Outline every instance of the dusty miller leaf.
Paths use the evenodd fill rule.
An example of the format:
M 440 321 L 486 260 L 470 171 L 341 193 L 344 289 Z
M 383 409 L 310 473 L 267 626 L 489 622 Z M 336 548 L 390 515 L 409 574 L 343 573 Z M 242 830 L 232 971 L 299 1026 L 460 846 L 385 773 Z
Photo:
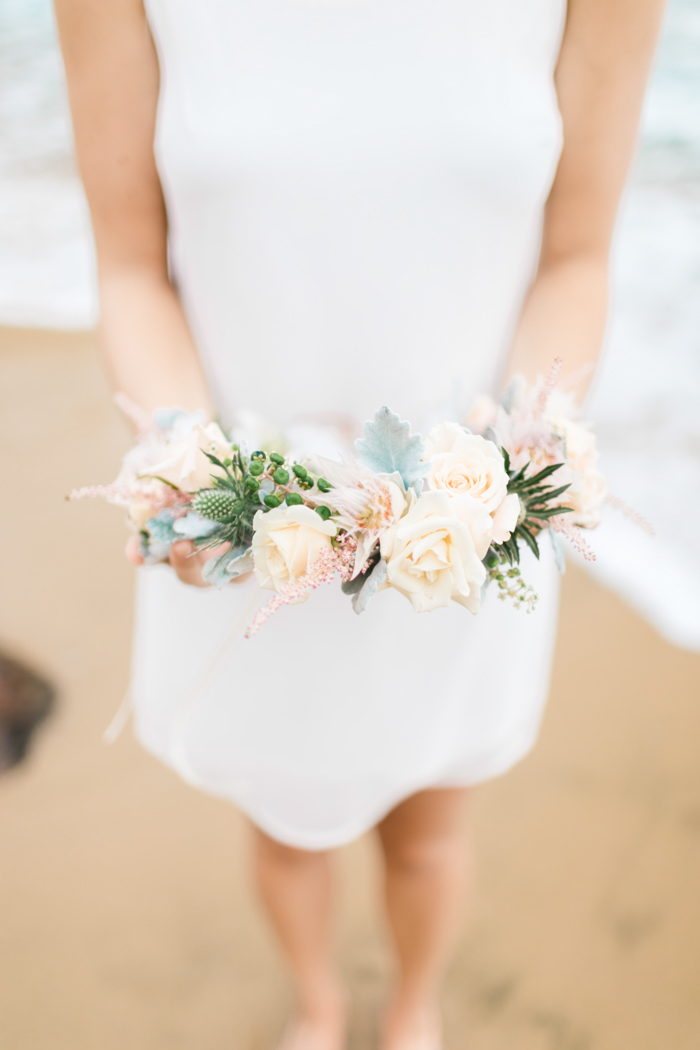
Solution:
M 205 538 L 218 528 L 218 523 L 205 518 L 193 511 L 190 511 L 181 518 L 176 520 L 173 525 L 173 530 L 180 538 L 193 539 Z
M 421 460 L 425 450 L 425 443 L 420 434 L 411 435 L 409 422 L 402 420 L 385 406 L 375 414 L 374 420 L 365 424 L 364 429 L 365 437 L 355 442 L 359 463 L 373 472 L 391 474 L 397 470 L 407 488 L 422 479 L 428 472 L 430 464 Z
M 342 592 L 347 595 L 356 595 L 364 585 L 368 578 L 380 559 L 379 545 L 377 545 L 371 552 L 363 569 L 358 575 L 349 580 L 343 581 L 341 585 Z
M 565 574 L 566 570 L 566 564 L 563 546 L 560 536 L 551 529 L 548 530 L 554 554 L 556 566 L 561 575 Z
M 209 583 L 219 588 L 229 583 L 234 578 L 253 569 L 253 561 L 251 547 L 231 547 L 219 557 L 210 559 L 205 565 L 202 571 L 203 578 Z
M 381 584 L 385 582 L 387 574 L 387 564 L 384 558 L 380 559 L 365 579 L 362 587 L 355 595 L 352 600 L 353 609 L 358 615 L 364 612 L 370 600 L 375 595 Z

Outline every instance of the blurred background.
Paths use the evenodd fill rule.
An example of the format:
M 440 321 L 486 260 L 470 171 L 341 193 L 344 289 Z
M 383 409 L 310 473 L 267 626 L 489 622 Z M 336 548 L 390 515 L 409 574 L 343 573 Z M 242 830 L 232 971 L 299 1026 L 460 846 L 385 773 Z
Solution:
M 283 1022 L 288 996 L 285 979 L 247 884 L 244 822 L 230 806 L 192 791 L 138 749 L 127 732 L 109 749 L 101 739 L 128 683 L 132 572 L 123 559 L 124 525 L 114 507 L 63 502 L 70 488 L 111 479 L 130 438 L 110 402 L 93 331 L 97 315 L 93 253 L 86 206 L 76 172 L 61 64 L 49 0 L 0 0 L 0 572 L 0 1027 L 2 1050 L 83 1050 L 129 1046 L 134 1050 L 264 1050 Z M 605 359 L 589 409 L 600 438 L 603 466 L 615 494 L 655 524 L 654 540 L 612 510 L 593 541 L 599 560 L 585 569 L 573 560 L 564 581 L 562 620 L 550 708 L 541 744 L 515 772 L 483 789 L 477 808 L 480 884 L 444 994 L 452 1050 L 697 1050 L 700 1042 L 700 537 L 695 523 L 700 512 L 700 0 L 671 0 L 644 117 L 641 147 L 621 216 L 615 249 L 613 309 Z M 389 964 L 376 899 L 374 843 L 370 836 L 342 851 L 339 950 L 358 1001 L 351 1050 L 370 1048 Z M 30 750 L 30 727 L 46 720 Z

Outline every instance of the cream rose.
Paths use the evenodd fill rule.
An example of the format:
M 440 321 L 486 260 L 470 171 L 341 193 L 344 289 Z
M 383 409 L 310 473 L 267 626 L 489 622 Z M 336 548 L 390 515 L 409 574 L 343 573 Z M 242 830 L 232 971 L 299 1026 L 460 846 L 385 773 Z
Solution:
M 209 452 L 222 460 L 232 455 L 232 445 L 215 422 L 205 426 L 199 424 L 194 426 L 186 437 L 168 446 L 166 458 L 145 470 L 144 474 L 159 477 L 185 491 L 194 492 L 211 484 L 211 475 L 216 472 L 216 468 L 203 452 Z
M 443 423 L 433 429 L 427 438 L 424 458 L 431 461 L 431 468 L 427 478 L 428 487 L 434 490 L 446 490 L 450 495 L 467 494 L 481 502 L 490 513 L 496 510 L 507 494 L 508 476 L 504 467 L 502 454 L 494 444 L 480 436 L 468 433 L 456 423 Z
M 502 454 L 494 443 L 477 435 L 470 434 L 457 424 L 448 422 L 435 427 L 428 436 L 424 458 L 433 461 L 427 480 L 428 487 L 436 491 L 443 490 L 453 496 L 468 496 L 480 503 L 492 516 L 490 541 L 501 543 L 509 538 L 516 525 L 520 511 L 520 501 L 516 495 L 507 493 L 508 475 L 504 466 Z
M 593 529 L 599 525 L 601 520 L 600 509 L 608 494 L 607 486 L 603 476 L 597 469 L 589 469 L 579 474 L 572 472 L 573 479 L 571 486 L 563 496 L 564 505 L 572 507 L 574 512 L 566 515 L 566 520 L 583 528 Z
M 380 542 L 381 553 L 387 564 L 387 583 L 409 598 L 418 613 L 449 605 L 452 599 L 476 613 L 480 607 L 481 587 L 485 579 L 485 572 L 473 535 L 482 536 L 485 518 L 491 518 L 478 502 L 468 497 L 451 498 L 446 492 L 429 491 L 422 494 L 405 516 L 382 535 Z
M 521 508 L 520 500 L 517 494 L 511 493 L 505 497 L 492 516 L 492 541 L 498 544 L 502 543 L 509 539 L 517 524 Z
M 470 408 L 466 419 L 469 429 L 477 433 L 482 433 L 494 425 L 498 414 L 499 405 L 497 401 L 489 395 L 483 394 L 476 398 Z
M 325 521 L 311 508 L 301 505 L 282 506 L 267 512 L 258 511 L 254 518 L 254 534 L 252 542 L 255 575 L 261 587 L 280 593 L 285 584 L 292 583 L 304 575 L 323 552 L 331 547 L 330 541 L 337 531 L 335 524 L 331 521 Z M 298 604 L 307 599 L 305 595 L 292 604 Z
M 547 415 L 546 420 L 553 430 L 563 438 L 565 444 L 566 458 L 568 465 L 575 471 L 582 473 L 595 467 L 598 459 L 597 443 L 595 434 L 587 428 L 564 417 Z

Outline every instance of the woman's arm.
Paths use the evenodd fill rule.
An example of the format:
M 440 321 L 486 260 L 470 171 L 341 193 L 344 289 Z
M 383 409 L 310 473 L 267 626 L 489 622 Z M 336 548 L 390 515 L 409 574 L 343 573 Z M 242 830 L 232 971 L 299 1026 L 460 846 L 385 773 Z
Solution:
M 211 409 L 210 398 L 187 321 L 168 276 L 166 213 L 153 150 L 159 79 L 157 58 L 140 0 L 54 0 L 67 76 L 79 165 L 92 216 L 97 251 L 101 308 L 100 335 L 115 386 L 146 410 L 174 403 L 188 409 Z
M 561 157 L 546 207 L 538 272 L 526 298 L 508 362 L 508 375 L 519 372 L 531 379 L 548 372 L 555 356 L 564 359 L 564 374 L 573 374 L 598 361 L 607 318 L 609 253 L 617 210 L 636 142 L 639 117 L 664 5 L 663 0 L 569 0 L 567 19 L 555 79 L 565 138 Z M 578 387 L 583 393 L 592 377 L 590 368 Z
M 147 411 L 166 404 L 211 411 L 211 401 L 190 330 L 177 295 L 169 279 L 167 263 L 167 218 L 153 150 L 159 83 L 158 61 L 140 0 L 54 0 L 67 76 L 79 164 L 90 207 L 97 250 L 101 307 L 100 335 L 115 386 Z M 173 546 L 169 560 L 182 581 L 202 587 L 201 567 L 214 552 L 193 554 L 193 543 L 186 540 Z M 142 563 L 137 537 L 130 538 L 126 555 L 136 564 Z

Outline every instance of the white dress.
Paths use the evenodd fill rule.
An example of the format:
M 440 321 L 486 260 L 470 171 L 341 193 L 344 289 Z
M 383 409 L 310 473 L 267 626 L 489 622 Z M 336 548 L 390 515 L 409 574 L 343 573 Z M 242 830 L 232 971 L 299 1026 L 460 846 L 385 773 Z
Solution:
M 149 0 L 147 7 L 163 70 L 156 150 L 170 218 L 172 268 L 225 424 L 250 412 L 299 434 L 330 412 L 361 423 L 385 403 L 420 429 L 439 419 L 459 419 L 475 395 L 493 388 L 536 260 L 542 212 L 560 153 L 561 130 L 552 77 L 564 16 L 564 0 L 198 0 Z M 323 586 L 304 605 L 280 610 L 252 640 L 240 640 L 241 629 L 268 595 L 251 582 L 216 591 L 187 588 L 165 567 L 142 569 L 139 582 L 132 693 L 137 735 L 144 745 L 200 788 L 233 800 L 273 837 L 301 848 L 322 849 L 346 842 L 370 827 L 401 799 L 424 787 L 473 784 L 508 769 L 535 741 L 547 692 L 557 616 L 557 574 L 547 544 L 541 563 L 526 557 L 522 570 L 541 598 L 533 614 L 517 611 L 488 592 L 478 617 L 457 605 L 418 616 L 398 592 L 381 592 L 359 618 L 337 584 Z

